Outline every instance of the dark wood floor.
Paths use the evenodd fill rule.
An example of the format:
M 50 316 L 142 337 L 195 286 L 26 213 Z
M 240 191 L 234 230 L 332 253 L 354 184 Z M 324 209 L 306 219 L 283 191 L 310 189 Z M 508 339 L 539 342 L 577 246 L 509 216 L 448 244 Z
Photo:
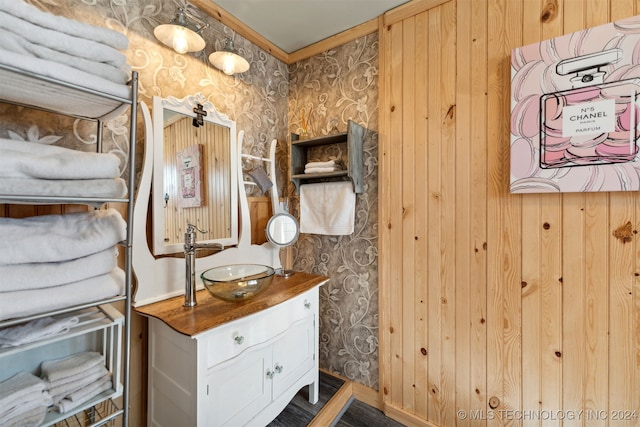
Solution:
M 308 386 L 301 389 L 291 402 L 279 416 L 269 424 L 269 427 L 303 427 L 308 425 L 316 415 L 345 382 L 333 376 L 320 371 L 319 399 L 317 404 L 311 405 L 308 401 Z M 403 425 L 387 417 L 379 410 L 353 399 L 344 410 L 342 414 L 331 426 L 340 427 L 402 427 Z

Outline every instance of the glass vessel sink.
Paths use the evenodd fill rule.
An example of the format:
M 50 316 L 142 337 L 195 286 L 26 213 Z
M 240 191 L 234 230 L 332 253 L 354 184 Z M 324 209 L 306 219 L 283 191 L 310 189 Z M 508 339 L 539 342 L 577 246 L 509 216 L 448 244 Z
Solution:
M 205 271 L 200 276 L 205 287 L 212 296 L 226 301 L 237 302 L 244 301 L 253 297 L 266 289 L 272 282 L 275 271 L 272 267 L 255 264 L 237 264 L 217 267 L 212 268 Z

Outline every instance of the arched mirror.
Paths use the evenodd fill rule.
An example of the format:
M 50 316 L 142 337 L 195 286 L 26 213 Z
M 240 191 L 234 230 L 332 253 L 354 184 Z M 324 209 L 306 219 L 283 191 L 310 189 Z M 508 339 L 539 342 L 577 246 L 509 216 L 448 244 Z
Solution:
M 183 252 L 184 233 L 188 224 L 193 224 L 205 231 L 197 236 L 198 242 L 219 243 L 225 246 L 237 245 L 238 239 L 237 164 L 236 127 L 235 122 L 219 112 L 201 93 L 181 99 L 153 97 L 154 154 L 153 185 L 153 255 L 171 254 Z

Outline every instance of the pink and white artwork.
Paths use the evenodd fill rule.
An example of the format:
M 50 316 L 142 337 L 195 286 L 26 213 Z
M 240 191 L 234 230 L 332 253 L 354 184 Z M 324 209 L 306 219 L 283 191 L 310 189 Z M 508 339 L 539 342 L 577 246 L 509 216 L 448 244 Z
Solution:
M 511 59 L 511 161 L 510 192 L 518 193 L 621 191 L 640 191 L 640 16 L 629 18 L 512 50 Z
M 177 153 L 178 177 L 179 185 L 178 200 L 177 204 L 179 208 L 201 207 L 203 204 L 203 158 L 204 146 L 201 144 L 194 144 Z

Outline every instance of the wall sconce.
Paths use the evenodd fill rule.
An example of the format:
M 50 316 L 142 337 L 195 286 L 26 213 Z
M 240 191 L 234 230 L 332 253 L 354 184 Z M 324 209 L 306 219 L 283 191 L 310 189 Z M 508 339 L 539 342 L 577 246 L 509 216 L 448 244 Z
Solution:
M 182 8 L 178 8 L 175 17 L 167 24 L 158 25 L 154 30 L 155 37 L 161 42 L 167 46 L 172 48 L 178 53 L 183 54 L 189 52 L 195 52 L 204 49 L 206 43 L 200 33 L 204 29 L 210 25 L 206 24 L 199 27 L 188 21 L 185 13 Z
M 209 61 L 217 68 L 221 70 L 228 75 L 232 75 L 236 73 L 242 73 L 248 70 L 250 66 L 247 60 L 240 56 L 234 48 L 232 38 L 226 38 L 224 48 L 220 51 L 214 52 L 209 55 Z

